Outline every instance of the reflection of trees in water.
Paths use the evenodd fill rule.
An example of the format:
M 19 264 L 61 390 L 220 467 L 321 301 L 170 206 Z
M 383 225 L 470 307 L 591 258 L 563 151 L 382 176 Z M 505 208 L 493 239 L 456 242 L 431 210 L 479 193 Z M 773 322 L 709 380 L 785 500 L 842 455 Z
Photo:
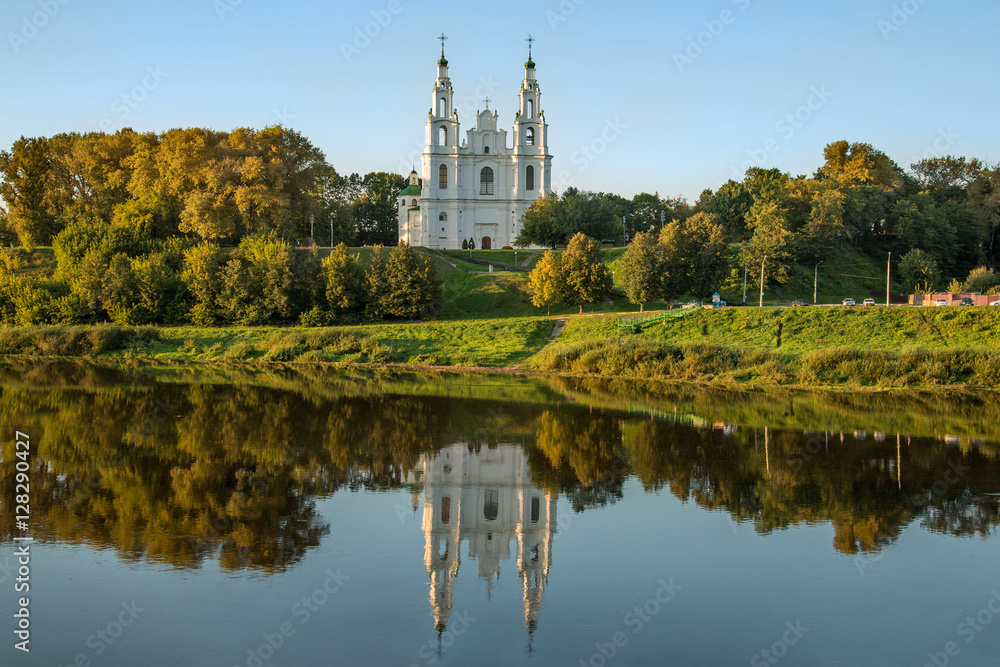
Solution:
M 9 429 L 28 430 L 37 448 L 32 475 L 32 510 L 36 536 L 112 547 L 125 557 L 154 559 L 181 567 L 196 567 L 207 559 L 218 559 L 224 568 L 280 571 L 295 564 L 328 533 L 313 500 L 342 488 L 397 489 L 422 454 L 459 441 L 474 449 L 517 442 L 526 447 L 534 485 L 563 492 L 577 512 L 621 499 L 624 482 L 633 474 L 647 491 L 667 489 L 678 499 L 725 512 L 765 533 L 801 524 L 828 522 L 835 528 L 834 547 L 845 553 L 872 552 L 889 544 L 914 520 L 931 530 L 959 536 L 991 535 L 1000 521 L 998 501 L 1000 462 L 991 448 L 923 440 L 913 442 L 816 436 L 744 427 L 731 434 L 570 404 L 495 403 L 479 398 L 424 397 L 367 390 L 363 380 L 335 389 L 295 388 L 294 380 L 276 375 L 274 388 L 253 383 L 181 384 L 83 366 L 65 367 L 61 374 L 39 368 L 0 369 L 0 419 Z M 13 515 L 0 516 L 0 539 L 13 533 Z M 12 497 L 14 481 L 10 475 L 0 478 L 2 497 Z M 798 420 L 811 409 L 798 400 L 793 407 Z M 13 443 L 3 443 L 4 460 L 11 461 Z
M 872 552 L 890 544 L 915 517 L 922 516 L 922 525 L 954 535 L 989 534 L 1000 522 L 996 498 L 985 494 L 999 490 L 998 462 L 982 452 L 924 440 L 909 445 L 894 438 L 881 441 L 834 436 L 743 429 L 728 437 L 716 430 L 647 421 L 627 426 L 625 439 L 635 473 L 646 489 L 659 489 L 668 483 L 673 494 L 682 500 L 691 500 L 708 509 L 726 509 L 737 521 L 752 521 L 758 531 L 765 533 L 795 525 L 830 521 L 835 530 L 834 546 L 843 553 Z
M 629 460 L 622 450 L 622 429 L 620 420 L 601 413 L 589 414 L 575 408 L 571 411 L 544 410 L 535 425 L 535 445 L 538 455 L 528 457 L 532 467 L 532 479 L 537 485 L 561 490 L 567 495 L 576 512 L 588 507 L 603 506 L 614 502 L 622 497 L 622 486 L 629 473 Z
M 423 450 L 438 447 L 443 414 L 439 401 L 403 397 L 310 402 L 293 393 L 243 386 L 161 384 L 150 390 L 119 387 L 94 391 L 54 388 L 31 391 L 4 391 L 0 396 L 0 419 L 28 431 L 37 447 L 32 474 L 32 512 L 36 537 L 112 546 L 124 558 L 159 560 L 180 567 L 196 567 L 207 558 L 216 558 L 225 569 L 286 570 L 330 531 L 317 512 L 313 498 L 344 488 L 386 488 L 399 486 L 401 473 Z M 0 537 L 9 538 L 14 530 L 11 512 L 0 519 Z M 13 494 L 13 478 L 3 476 L 0 490 L 7 498 Z M 12 444 L 4 444 L 4 460 L 10 460 Z

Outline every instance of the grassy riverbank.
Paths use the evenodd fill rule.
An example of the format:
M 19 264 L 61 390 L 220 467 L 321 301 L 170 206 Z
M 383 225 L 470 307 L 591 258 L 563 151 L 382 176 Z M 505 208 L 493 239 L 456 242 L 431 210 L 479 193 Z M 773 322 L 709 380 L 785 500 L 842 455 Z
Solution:
M 717 311 L 690 311 L 682 318 L 648 326 L 639 334 L 618 329 L 615 314 L 568 319 L 561 337 L 549 343 L 555 318 L 535 317 L 475 319 L 326 328 L 278 327 L 237 328 L 155 327 L 21 327 L 0 329 L 0 355 L 15 357 L 83 357 L 114 361 L 166 363 L 346 363 L 527 370 L 638 379 L 694 381 L 729 386 L 790 386 L 891 388 L 933 386 L 1000 387 L 1000 309 L 978 308 L 839 308 L 771 309 L 735 308 Z

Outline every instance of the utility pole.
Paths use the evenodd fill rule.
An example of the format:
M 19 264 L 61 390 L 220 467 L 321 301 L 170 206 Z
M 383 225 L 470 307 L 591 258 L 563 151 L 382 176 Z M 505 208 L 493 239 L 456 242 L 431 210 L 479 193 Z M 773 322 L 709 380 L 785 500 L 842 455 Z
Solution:
M 333 219 L 331 216 L 330 225 L 330 246 L 332 249 L 334 245 L 333 240 L 334 242 L 334 232 Z
M 819 262 L 815 265 L 814 282 L 814 295 L 813 304 L 816 305 L 818 299 L 817 295 L 818 281 L 818 268 L 819 264 L 822 264 L 825 260 Z
M 744 274 L 743 301 L 744 304 L 746 304 L 747 292 L 747 286 L 748 270 L 745 266 Z
M 889 252 L 888 257 L 887 266 L 886 293 L 886 306 L 888 307 L 890 304 L 890 278 L 891 256 L 891 252 Z
M 314 215 L 310 213 L 310 224 L 311 228 L 310 233 L 310 240 L 313 244 L 315 243 L 314 228 Z
M 763 308 L 764 283 L 764 269 L 767 257 L 766 254 L 762 261 L 761 275 L 760 284 L 760 296 L 759 307 Z

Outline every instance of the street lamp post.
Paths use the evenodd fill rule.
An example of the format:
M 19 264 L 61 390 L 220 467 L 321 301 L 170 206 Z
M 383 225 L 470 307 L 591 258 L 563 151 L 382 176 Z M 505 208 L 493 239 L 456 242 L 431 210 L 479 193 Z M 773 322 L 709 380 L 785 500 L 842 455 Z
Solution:
M 886 306 L 888 307 L 890 304 L 890 279 L 891 257 L 891 252 L 889 252 L 888 257 L 887 263 L 886 294 Z
M 814 274 L 814 293 L 813 304 L 816 305 L 818 301 L 817 293 L 818 283 L 818 266 L 826 261 L 824 260 L 819 262 L 815 265 Z
M 764 283 L 764 269 L 767 257 L 766 254 L 762 261 L 761 275 L 760 284 L 760 296 L 759 307 L 763 308 Z

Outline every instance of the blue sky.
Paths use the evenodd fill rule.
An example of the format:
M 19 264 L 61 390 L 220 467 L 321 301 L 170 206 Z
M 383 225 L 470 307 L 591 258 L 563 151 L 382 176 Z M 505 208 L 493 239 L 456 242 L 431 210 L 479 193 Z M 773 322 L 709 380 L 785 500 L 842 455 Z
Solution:
M 835 3 L 780 0 L 712 0 L 708 2 L 569 0 L 491 3 L 360 0 L 349 2 L 238 0 L 5 0 L 0 9 L 0 72 L 4 101 L 0 108 L 0 147 L 8 148 L 17 137 L 131 127 L 142 132 L 194 126 L 223 130 L 283 123 L 312 140 L 340 173 L 386 170 L 405 173 L 420 149 L 440 45 L 434 38 L 444 31 L 457 107 L 466 130 L 487 93 L 503 127 L 512 125 L 529 32 L 535 37 L 534 52 L 558 186 L 615 192 L 629 197 L 645 190 L 695 199 L 704 187 L 714 189 L 750 166 L 777 167 L 792 174 L 811 174 L 821 164 L 823 146 L 838 139 L 869 142 L 905 167 L 921 156 L 951 154 L 1000 161 L 1000 125 L 997 121 L 1000 3 L 984 0 L 841 0 Z

